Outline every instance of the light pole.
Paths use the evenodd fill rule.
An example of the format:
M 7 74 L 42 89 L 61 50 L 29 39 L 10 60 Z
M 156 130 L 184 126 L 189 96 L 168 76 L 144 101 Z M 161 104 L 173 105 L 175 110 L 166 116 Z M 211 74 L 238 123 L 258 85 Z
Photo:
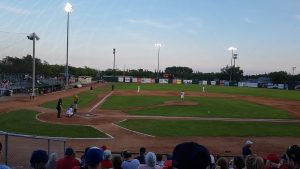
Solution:
M 159 61 L 160 53 L 160 49 L 162 45 L 160 43 L 156 43 L 155 46 L 156 47 L 158 47 L 158 62 L 157 75 L 157 79 L 159 79 Z
M 117 49 L 113 48 L 114 61 L 113 62 L 113 71 L 115 77 L 115 56 L 116 50 Z
M 235 66 L 235 61 L 238 57 L 237 58 L 238 54 L 234 54 L 233 58 L 234 60 L 234 68 Z
M 294 76 L 294 74 L 296 67 L 292 67 L 293 74 Z
M 73 9 L 72 5 L 70 3 L 66 3 L 65 8 L 64 8 L 67 13 L 67 48 L 66 65 L 65 69 L 66 81 L 66 88 L 68 88 L 69 79 L 68 66 L 68 62 L 69 46 L 69 16 L 71 12 L 72 14 Z
M 34 98 L 35 94 L 35 40 L 39 40 L 40 39 L 35 33 L 34 31 L 33 33 L 32 33 L 26 37 L 28 38 L 28 39 L 33 41 L 33 65 L 32 80 L 32 98 Z
M 231 83 L 232 75 L 232 58 L 233 60 L 235 53 L 234 55 L 234 51 L 235 51 L 238 49 L 234 47 L 230 47 L 229 46 L 228 51 L 231 51 L 232 56 L 231 54 L 231 60 L 230 73 L 230 81 Z M 237 57 L 237 54 L 236 55 Z

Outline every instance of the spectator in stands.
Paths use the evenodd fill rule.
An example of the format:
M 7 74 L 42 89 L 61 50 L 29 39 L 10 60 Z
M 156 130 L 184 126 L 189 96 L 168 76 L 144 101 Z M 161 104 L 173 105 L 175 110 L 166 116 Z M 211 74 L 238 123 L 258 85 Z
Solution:
M 121 167 L 124 169 L 138 169 L 138 168 L 140 164 L 139 160 L 135 159 L 132 159 L 132 155 L 131 152 L 127 151 L 124 151 L 122 154 L 122 155 L 124 159 L 124 161 L 122 163 Z
M 288 163 L 289 169 L 299 169 L 300 167 L 300 147 L 298 145 L 294 145 L 290 147 L 286 152 L 288 160 Z
M 48 160 L 48 156 L 46 151 L 42 150 L 37 150 L 33 151 L 33 152 L 31 156 L 30 163 L 32 168 L 35 169 L 46 169 L 46 164 Z
M 264 163 L 263 157 L 262 159 L 261 157 L 254 155 L 249 155 L 246 159 L 246 168 L 249 169 L 263 169 L 265 168 Z
M 158 154 L 156 155 L 157 159 L 157 164 L 158 166 L 163 167 L 164 166 L 164 162 L 161 154 Z
M 167 159 L 164 163 L 164 165 L 163 169 L 172 169 L 172 155 L 167 155 Z
M 245 163 L 243 158 L 240 156 L 235 156 L 233 159 L 233 168 L 236 169 L 243 169 L 245 167 Z
M 75 154 L 74 150 L 70 147 L 65 150 L 65 157 L 62 158 L 57 161 L 56 165 L 56 169 L 71 169 L 76 166 L 80 166 L 80 162 L 76 159 L 75 158 Z
M 141 147 L 139 151 L 140 155 L 135 158 L 135 159 L 139 160 L 140 164 L 145 164 L 145 158 L 146 148 L 142 147 Z
M 278 155 L 276 154 L 270 154 L 265 157 L 266 162 L 265 169 L 279 169 L 280 165 L 280 160 Z
M 46 165 L 46 169 L 56 169 L 57 154 L 56 153 L 52 153 L 51 155 L 50 153 L 49 159 Z
M 5 165 L 0 165 L 0 169 L 11 169 L 9 166 Z
M 104 153 L 104 159 L 101 164 L 102 168 L 103 169 L 108 169 L 112 168 L 113 164 L 112 166 L 112 155 L 110 150 L 105 150 Z
M 82 155 L 80 159 L 81 159 L 81 163 L 80 166 L 83 167 L 85 166 L 85 158 L 86 154 L 90 147 L 86 147 L 85 150 L 84 154 Z
M 56 110 L 57 108 L 57 118 L 61 118 L 60 114 L 61 116 L 62 106 L 62 100 L 60 97 L 57 103 Z
M 122 166 L 122 160 L 121 156 L 114 156 L 112 160 L 113 165 L 113 169 L 122 169 L 121 164 Z
M 97 147 L 92 147 L 87 151 L 85 159 L 85 169 L 101 169 L 101 163 L 103 160 L 103 152 L 104 154 L 103 150 Z
M 280 163 L 280 169 L 288 169 L 288 158 L 286 154 L 285 154 L 281 156 Z
M 227 160 L 223 157 L 222 157 L 218 159 L 217 162 L 217 166 L 221 167 L 219 168 L 222 169 L 228 169 L 229 167 Z
M 245 160 L 248 155 L 252 155 L 251 146 L 253 143 L 252 141 L 248 140 L 245 142 L 245 146 L 242 148 L 242 152 L 244 159 L 245 157 Z
M 161 167 L 155 164 L 157 163 L 156 156 L 153 152 L 148 152 L 145 157 L 145 164 L 141 164 L 139 167 L 139 169 L 161 169 Z
M 172 164 L 173 168 L 182 169 L 205 169 L 210 165 L 211 161 L 210 154 L 208 150 L 203 146 L 193 142 L 186 142 L 176 146 L 173 152 Z

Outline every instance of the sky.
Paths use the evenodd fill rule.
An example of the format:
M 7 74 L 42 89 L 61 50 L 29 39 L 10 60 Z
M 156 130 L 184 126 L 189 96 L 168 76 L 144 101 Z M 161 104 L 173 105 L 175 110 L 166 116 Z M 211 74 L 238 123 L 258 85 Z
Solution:
M 32 43 L 25 36 L 34 31 L 41 38 L 36 43 L 36 57 L 53 64 L 66 65 L 67 13 L 63 10 L 67 1 L 73 5 L 73 11 L 70 16 L 69 39 L 69 65 L 81 67 L 86 66 L 101 70 L 113 68 L 113 48 L 116 48 L 116 68 L 121 69 L 136 69 L 140 68 L 155 71 L 158 63 L 158 48 L 153 45 L 161 42 L 160 57 L 160 71 L 170 66 L 184 66 L 191 67 L 194 71 L 209 72 L 219 72 L 220 68 L 231 64 L 231 52 L 227 49 L 232 46 L 237 48 L 238 59 L 236 61 L 236 65 L 241 67 L 246 74 L 256 74 L 282 70 L 292 74 L 292 67 L 296 67 L 295 74 L 300 72 L 300 0 L 68 0 L 0 0 L 0 58 L 7 56 L 21 57 L 32 53 Z

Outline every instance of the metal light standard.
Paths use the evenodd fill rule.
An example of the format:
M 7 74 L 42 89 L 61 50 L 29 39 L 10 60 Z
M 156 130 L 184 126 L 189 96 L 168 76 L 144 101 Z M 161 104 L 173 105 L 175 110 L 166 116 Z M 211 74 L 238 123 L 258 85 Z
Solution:
M 116 50 L 117 49 L 113 48 L 114 61 L 113 62 L 113 74 L 115 77 L 115 58 Z
M 237 48 L 233 47 L 229 47 L 228 50 L 231 51 L 232 56 L 231 57 L 231 61 L 230 74 L 230 81 L 231 83 L 232 75 L 232 59 L 233 59 L 235 54 L 234 53 L 235 50 L 236 52 Z M 237 56 L 237 55 L 236 54 L 236 56 Z
M 66 80 L 66 88 L 68 88 L 69 80 L 68 65 L 68 61 L 69 45 L 69 16 L 71 12 L 72 14 L 73 9 L 72 5 L 70 3 L 66 3 L 65 8 L 64 8 L 67 13 L 67 49 L 66 64 L 65 70 Z
M 234 54 L 233 58 L 234 60 L 234 68 L 235 66 L 235 61 L 238 57 L 237 58 L 238 54 Z
M 26 37 L 28 38 L 28 39 L 33 41 L 33 65 L 32 80 L 32 98 L 34 98 L 35 94 L 35 40 L 39 40 L 40 39 L 35 33 L 34 31 L 33 33 L 32 33 Z
M 294 76 L 294 74 L 296 67 L 292 67 L 293 74 Z
M 158 47 L 158 62 L 157 75 L 157 79 L 159 79 L 159 61 L 160 53 L 160 49 L 162 45 L 160 43 L 156 43 L 155 46 L 156 47 Z

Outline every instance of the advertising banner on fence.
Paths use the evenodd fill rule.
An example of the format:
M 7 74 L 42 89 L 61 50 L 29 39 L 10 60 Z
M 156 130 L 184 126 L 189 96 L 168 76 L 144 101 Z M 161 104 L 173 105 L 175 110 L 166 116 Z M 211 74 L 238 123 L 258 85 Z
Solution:
M 151 79 L 149 78 L 142 78 L 141 82 L 144 83 L 151 83 Z
M 216 85 L 216 81 L 211 81 L 211 85 Z
M 205 80 L 203 80 L 202 83 L 202 85 L 207 85 L 207 81 Z
M 247 87 L 251 87 L 256 88 L 258 87 L 258 83 L 248 82 L 247 83 Z
M 192 80 L 183 80 L 183 83 L 186 84 L 192 84 Z
M 152 82 L 150 83 L 155 83 L 155 79 L 152 78 L 150 81 Z
M 176 80 L 176 84 L 182 84 L 182 80 L 178 79 Z
M 130 83 L 130 81 L 131 77 L 125 77 L 125 81 L 126 83 Z
M 246 82 L 238 82 L 238 86 L 241 87 L 246 87 Z
M 159 83 L 162 84 L 168 84 L 168 79 L 159 79 Z
M 138 82 L 137 78 L 132 78 L 132 83 L 137 83 Z
M 124 82 L 124 78 L 122 77 L 118 77 L 118 82 Z

